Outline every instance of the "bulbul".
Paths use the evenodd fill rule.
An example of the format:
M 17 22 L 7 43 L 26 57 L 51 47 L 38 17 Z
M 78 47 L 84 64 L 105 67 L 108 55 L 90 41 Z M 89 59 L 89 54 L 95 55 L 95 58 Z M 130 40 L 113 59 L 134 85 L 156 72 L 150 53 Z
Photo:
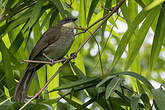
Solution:
M 35 46 L 31 52 L 30 57 L 29 55 L 29 60 L 45 61 L 49 61 L 51 58 L 53 62 L 54 61 L 61 59 L 67 53 L 71 46 L 74 40 L 74 32 L 73 32 L 75 25 L 74 20 L 75 22 L 76 18 L 68 17 L 61 21 L 53 27 L 47 30 L 42 36 Z M 14 96 L 15 100 L 19 102 L 24 102 L 29 86 L 35 72 L 36 71 L 44 65 L 42 62 L 42 64 L 32 63 L 28 63 L 27 67 L 24 72 L 16 88 Z

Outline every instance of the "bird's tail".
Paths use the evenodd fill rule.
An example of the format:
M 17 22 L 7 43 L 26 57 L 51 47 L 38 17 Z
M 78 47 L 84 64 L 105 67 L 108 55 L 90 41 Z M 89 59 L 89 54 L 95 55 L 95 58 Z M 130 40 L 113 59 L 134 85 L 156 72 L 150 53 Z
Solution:
M 15 91 L 14 97 L 16 101 L 20 102 L 24 102 L 28 89 L 33 76 L 33 72 L 35 71 L 35 68 L 32 68 L 32 64 L 28 64 L 28 65 L 23 74 L 21 78 L 22 79 L 20 79 Z

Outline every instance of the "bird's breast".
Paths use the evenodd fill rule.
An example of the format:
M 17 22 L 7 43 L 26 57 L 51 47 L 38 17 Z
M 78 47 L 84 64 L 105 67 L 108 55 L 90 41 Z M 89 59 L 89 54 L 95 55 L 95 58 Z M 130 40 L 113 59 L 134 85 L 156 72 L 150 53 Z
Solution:
M 47 47 L 44 51 L 45 54 L 49 57 L 55 60 L 56 60 L 63 57 L 69 50 L 72 44 L 74 39 L 74 35 L 73 30 L 72 30 L 68 28 L 66 29 L 61 29 L 61 33 L 59 39 Z

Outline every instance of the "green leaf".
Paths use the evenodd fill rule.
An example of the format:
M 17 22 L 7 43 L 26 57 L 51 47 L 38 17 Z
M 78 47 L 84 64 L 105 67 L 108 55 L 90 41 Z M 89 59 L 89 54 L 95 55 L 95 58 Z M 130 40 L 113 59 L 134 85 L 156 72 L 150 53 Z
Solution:
M 28 19 L 31 13 L 30 14 L 31 10 L 30 8 L 29 10 L 28 10 L 25 12 L 19 17 L 10 23 L 4 33 L 5 34 L 12 30 L 14 29 L 12 28 L 14 28 L 21 24 L 25 23 Z
M 5 8 L 5 12 L 3 13 L 8 13 L 10 10 L 15 1 L 13 0 L 8 0 L 6 5 Z
M 89 84 L 93 82 L 95 82 L 99 80 L 99 78 L 97 77 L 91 77 L 93 78 L 88 78 L 84 80 L 84 79 L 71 82 L 71 83 L 58 87 L 51 91 L 64 90 L 62 89 L 67 89 L 79 86 Z
M 129 105 L 130 101 L 130 98 L 126 96 L 117 90 L 113 91 L 118 95 L 124 100 L 126 104 L 128 103 Z
M 144 77 L 136 73 L 132 72 L 121 72 L 113 74 L 116 75 L 128 75 L 133 77 L 143 82 L 146 87 L 151 91 L 152 91 L 153 87 L 149 81 Z
M 29 24 L 29 28 L 31 28 L 39 18 L 42 6 L 42 5 L 44 1 L 45 0 L 39 0 L 35 5 L 33 8 L 30 19 Z
M 0 39 L 1 37 L 1 36 L 5 31 L 8 27 L 9 25 L 9 23 L 7 23 L 5 24 L 0 27 Z
M 140 99 L 139 96 L 132 96 L 130 102 L 131 110 L 137 110 L 139 99 Z
M 120 78 L 118 77 L 114 78 L 109 82 L 109 83 L 107 87 L 105 93 L 105 97 L 107 101 L 114 90 L 115 90 L 120 82 Z
M 75 110 L 82 110 L 86 109 L 87 106 L 94 102 L 95 101 L 91 98 L 90 100 L 86 102 L 82 105 Z
M 0 50 L 2 53 L 2 59 L 5 72 L 5 76 L 6 80 L 7 88 L 10 89 L 9 91 L 12 96 L 14 93 L 14 87 L 16 86 L 16 82 L 15 82 L 13 74 L 11 65 L 9 52 L 7 48 L 1 38 L 0 41 Z
M 105 5 L 105 6 L 103 7 L 108 8 L 112 7 L 112 0 L 106 0 Z M 104 33 L 107 23 L 108 22 L 105 22 L 102 27 L 101 30 L 102 28 L 102 35 L 101 35 L 103 39 L 104 37 Z M 108 10 L 104 10 L 103 16 L 106 16 L 104 15 L 108 14 L 109 11 Z
M 163 44 L 163 42 L 165 38 L 165 30 L 164 32 L 165 26 L 165 21 L 164 23 L 165 17 L 165 1 L 163 4 L 163 8 L 162 6 L 158 21 L 156 28 L 156 29 L 153 42 L 152 47 L 150 59 L 150 70 L 154 69 L 153 68 L 156 64 L 160 51 Z
M 140 28 L 136 34 L 135 32 L 135 39 L 134 39 L 132 44 L 131 46 L 130 53 L 127 58 L 126 60 L 125 69 L 126 70 L 127 70 L 134 60 L 137 55 L 142 44 L 151 25 L 155 19 L 155 17 L 157 14 L 158 13 L 159 13 L 160 8 L 156 8 L 150 12 L 149 13 L 145 20 Z
M 78 77 L 79 75 L 81 79 L 86 79 L 87 78 L 84 74 L 75 64 L 71 63 L 70 63 L 73 69 L 77 75 Z
M 10 52 L 14 54 L 15 53 L 16 53 L 22 44 L 24 40 L 24 38 L 22 34 L 22 32 L 20 32 L 16 37 L 14 41 L 12 43 L 9 49 Z
M 165 0 L 154 0 L 154 1 L 150 3 L 147 7 L 144 8 L 147 10 L 149 10 L 163 3 Z
M 110 75 L 112 76 L 109 76 L 103 79 L 101 82 L 96 85 L 96 89 L 97 88 L 101 86 L 107 82 L 108 81 L 117 76 L 113 75 Z
M 141 96 L 142 97 L 140 97 L 144 104 L 146 109 L 148 109 L 146 108 L 152 109 L 150 102 L 150 100 L 147 94 L 146 93 L 142 93 Z
M 54 10 L 50 19 L 49 26 L 49 27 L 53 27 L 53 23 L 55 19 L 58 15 L 59 12 L 56 7 L 55 9 L 52 10 Z
M 65 97 L 63 97 L 68 103 L 77 108 L 81 108 L 82 105 L 74 101 L 69 98 Z M 90 110 L 88 108 L 84 108 L 83 110 Z
M 145 6 L 145 4 L 141 1 L 143 0 L 135 0 L 140 6 L 144 8 Z
M 87 25 L 88 25 L 90 21 L 95 9 L 97 5 L 99 0 L 92 0 L 92 2 L 90 6 L 90 8 L 88 14 L 87 21 Z
M 66 11 L 63 6 L 60 0 L 52 0 L 60 13 L 63 18 L 67 17 L 66 16 Z
M 129 21 L 131 21 L 132 22 L 135 18 L 138 12 L 138 6 L 135 1 L 136 0 L 129 0 L 128 5 L 128 12 L 127 12 L 129 16 L 128 15 Z
M 56 10 L 52 9 L 46 16 L 44 19 L 44 20 L 41 25 L 41 30 L 42 30 L 46 23 L 50 18 L 51 16 Z M 57 16 L 56 14 L 55 16 Z M 52 23 L 52 22 L 51 21 L 51 23 Z
M 133 24 L 129 27 L 128 28 L 126 32 L 124 34 L 121 40 L 115 53 L 115 54 L 112 64 L 110 68 L 111 71 L 117 63 L 121 57 L 126 47 L 129 42 L 129 41 L 131 38 L 131 37 L 135 30 L 138 26 L 143 20 L 145 18 L 148 13 L 147 11 L 143 10 L 136 16 L 136 17 L 132 23 L 130 24 Z
M 165 92 L 160 88 L 158 89 L 154 89 L 152 90 L 154 101 L 156 105 L 156 107 L 160 110 L 164 110 L 165 100 L 164 101 L 165 97 Z

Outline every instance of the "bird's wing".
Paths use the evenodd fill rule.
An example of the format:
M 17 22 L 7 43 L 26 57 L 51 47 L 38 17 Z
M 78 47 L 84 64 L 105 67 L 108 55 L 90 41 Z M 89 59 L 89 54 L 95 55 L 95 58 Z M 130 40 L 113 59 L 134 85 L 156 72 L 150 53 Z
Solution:
M 49 45 L 50 45 L 58 40 L 60 36 L 60 32 L 58 31 L 60 31 L 60 27 L 58 26 L 51 28 L 46 31 L 37 43 L 33 49 L 30 55 L 29 59 L 33 60 L 37 55 L 41 52 Z

